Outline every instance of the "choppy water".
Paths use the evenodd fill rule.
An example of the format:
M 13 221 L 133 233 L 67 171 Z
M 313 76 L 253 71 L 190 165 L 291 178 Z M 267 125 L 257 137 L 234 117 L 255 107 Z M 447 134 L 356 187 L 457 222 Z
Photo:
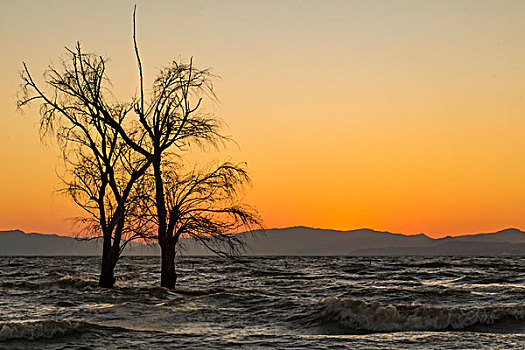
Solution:
M 435 349 L 525 349 L 525 258 L 514 257 L 502 258 L 398 257 L 378 258 L 344 257 L 297 257 L 245 258 L 236 262 L 214 257 L 184 258 L 178 266 L 179 280 L 174 292 L 159 287 L 157 258 L 142 257 L 122 258 L 117 269 L 117 287 L 111 291 L 96 288 L 99 258 L 58 257 L 42 258 L 25 257 L 15 258 L 0 257 L 0 348 L 68 349 L 187 348 L 284 348 L 335 349 L 339 348 L 394 349 L 416 348 Z

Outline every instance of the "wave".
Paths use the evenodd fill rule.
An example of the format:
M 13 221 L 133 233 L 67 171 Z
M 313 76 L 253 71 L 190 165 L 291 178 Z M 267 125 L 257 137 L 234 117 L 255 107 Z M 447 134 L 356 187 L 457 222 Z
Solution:
M 38 320 L 36 321 L 1 322 L 0 323 L 0 341 L 19 340 L 31 340 L 46 339 L 87 332 L 98 327 L 98 326 L 85 322 L 61 320 Z
M 317 311 L 310 320 L 321 326 L 334 323 L 347 331 L 374 332 L 409 331 L 475 330 L 486 331 L 496 330 L 509 332 L 516 331 L 521 332 L 525 331 L 525 305 L 507 306 L 478 307 L 462 308 L 416 304 L 410 305 L 395 305 L 378 302 L 369 302 L 348 298 L 329 297 L 322 300 Z M 498 327 L 496 323 L 505 323 L 505 327 Z
M 90 280 L 84 280 L 84 279 L 68 275 L 56 280 L 40 282 L 20 281 L 9 281 L 0 283 L 0 287 L 7 288 L 17 289 L 38 290 L 44 288 L 55 288 L 57 287 L 61 289 L 74 289 L 83 290 L 89 288 L 96 288 L 97 286 L 96 281 Z
M 69 288 L 80 289 L 80 290 L 88 288 L 94 288 L 98 285 L 95 281 L 87 280 L 81 278 L 75 277 L 68 275 L 57 280 L 48 282 L 44 282 L 43 285 L 52 287 Z
M 136 280 L 140 277 L 139 273 L 135 272 L 131 272 L 131 273 L 120 274 L 115 276 L 116 281 L 123 281 Z
M 217 294 L 226 292 L 226 290 L 222 288 L 214 288 L 195 290 L 177 288 L 175 291 L 175 293 L 188 296 L 204 296 Z

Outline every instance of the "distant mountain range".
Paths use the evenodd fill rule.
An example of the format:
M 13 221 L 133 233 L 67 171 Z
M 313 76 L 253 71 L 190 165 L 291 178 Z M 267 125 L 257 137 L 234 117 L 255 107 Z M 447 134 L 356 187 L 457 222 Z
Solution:
M 247 233 L 239 233 L 244 237 L 248 247 L 244 255 L 275 255 L 316 256 L 354 255 L 358 256 L 439 255 L 482 256 L 507 255 L 525 255 L 525 232 L 512 228 L 492 233 L 476 234 L 434 239 L 423 234 L 413 235 L 396 234 L 365 229 L 342 231 L 301 227 L 291 227 L 279 229 L 270 229 L 265 232 Z M 19 230 L 0 231 L 0 256 L 31 255 L 100 255 L 102 243 L 98 240 L 82 241 L 71 237 L 33 233 L 25 233 Z M 124 255 L 159 255 L 159 248 L 155 245 L 149 245 L 133 242 L 126 249 Z M 205 248 L 188 240 L 184 244 L 183 255 L 206 255 L 210 254 Z

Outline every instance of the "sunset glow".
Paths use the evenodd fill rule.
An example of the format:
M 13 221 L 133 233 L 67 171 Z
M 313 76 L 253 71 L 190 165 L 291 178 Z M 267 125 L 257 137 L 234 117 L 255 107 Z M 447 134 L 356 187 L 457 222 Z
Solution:
M 137 2 L 138 37 L 147 83 L 169 59 L 193 57 L 198 67 L 211 67 L 219 77 L 214 87 L 220 102 L 206 104 L 205 108 L 225 120 L 227 131 L 239 145 L 231 144 L 210 158 L 247 162 L 254 186 L 247 189 L 246 200 L 259 209 L 267 227 L 307 226 L 345 230 L 363 228 L 411 234 L 424 233 L 432 237 L 494 231 L 510 227 L 525 228 L 525 42 L 525 1 L 464 1 L 313 1 Z M 79 39 L 85 50 L 109 57 L 108 75 L 119 98 L 126 100 L 138 91 L 131 33 L 131 16 L 134 2 L 22 2 L 0 4 L 0 77 L 0 160 L 0 230 L 19 228 L 28 232 L 68 234 L 75 231 L 69 219 L 82 214 L 67 197 L 58 194 L 61 165 L 56 144 L 50 139 L 43 146 L 39 139 L 37 106 L 17 113 L 15 103 L 22 61 L 26 62 L 37 77 Z

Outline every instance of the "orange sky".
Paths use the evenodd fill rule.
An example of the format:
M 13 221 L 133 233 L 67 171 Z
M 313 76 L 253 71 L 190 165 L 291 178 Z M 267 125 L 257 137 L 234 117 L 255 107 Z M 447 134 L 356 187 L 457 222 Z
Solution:
M 215 84 L 220 103 L 207 108 L 225 120 L 240 149 L 233 147 L 218 155 L 219 159 L 247 160 L 254 184 L 246 199 L 259 208 L 269 228 L 299 225 L 339 229 L 369 228 L 406 233 L 426 233 L 433 237 L 466 233 L 488 232 L 508 227 L 525 228 L 525 147 L 522 137 L 525 126 L 525 1 L 185 1 L 138 1 L 138 37 L 148 81 L 158 69 L 172 58 L 193 58 L 200 67 L 211 67 L 222 78 Z M 0 230 L 17 228 L 35 232 L 71 234 L 70 218 L 81 213 L 71 202 L 53 192 L 60 186 L 56 173 L 60 168 L 55 145 L 41 146 L 37 133 L 38 109 L 34 107 L 17 114 L 14 103 L 22 60 L 26 61 L 36 76 L 79 39 L 87 50 L 111 57 L 108 72 L 118 96 L 125 99 L 137 92 L 135 64 L 131 38 L 131 15 L 134 2 L 44 2 L 21 1 L 0 3 L 0 160 Z

